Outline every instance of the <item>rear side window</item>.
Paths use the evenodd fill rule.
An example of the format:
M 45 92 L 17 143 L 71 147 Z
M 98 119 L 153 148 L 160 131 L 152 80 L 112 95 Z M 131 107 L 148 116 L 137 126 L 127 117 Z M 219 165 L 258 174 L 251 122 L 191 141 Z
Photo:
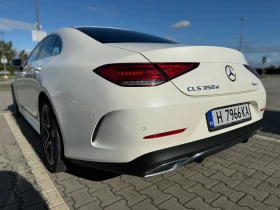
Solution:
M 45 42 L 45 40 L 44 40 L 40 43 L 39 43 L 30 55 L 26 63 L 27 64 L 29 64 L 36 60 L 37 60 L 39 54 Z
M 39 55 L 38 59 L 42 59 L 47 57 L 50 56 L 53 49 L 55 43 L 58 38 L 57 36 L 51 36 L 47 38 L 46 37 L 45 42 Z
M 101 43 L 163 43 L 178 44 L 174 42 L 167 39 L 143 33 L 126 30 L 120 29 L 107 28 L 89 27 L 78 27 L 76 29 L 82 32 Z
M 60 39 L 61 38 L 58 38 L 55 43 L 53 49 L 51 53 L 51 56 L 59 55 L 61 51 L 62 47 L 62 43 Z

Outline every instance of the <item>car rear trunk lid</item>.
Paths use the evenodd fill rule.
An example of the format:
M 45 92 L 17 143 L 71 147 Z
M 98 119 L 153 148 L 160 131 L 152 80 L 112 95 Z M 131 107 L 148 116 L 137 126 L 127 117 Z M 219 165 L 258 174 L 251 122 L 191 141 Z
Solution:
M 174 44 L 159 44 L 125 43 L 114 43 L 109 45 L 120 48 L 133 51 L 140 53 L 152 63 L 180 63 L 189 62 L 200 63 L 198 67 L 195 69 L 172 80 L 172 83 L 182 92 L 188 95 L 195 96 L 204 96 L 228 94 L 232 94 L 257 90 L 258 88 L 259 79 L 252 74 L 249 70 L 245 68 L 244 64 L 247 64 L 246 60 L 242 53 L 236 50 L 222 47 L 202 46 L 186 46 Z

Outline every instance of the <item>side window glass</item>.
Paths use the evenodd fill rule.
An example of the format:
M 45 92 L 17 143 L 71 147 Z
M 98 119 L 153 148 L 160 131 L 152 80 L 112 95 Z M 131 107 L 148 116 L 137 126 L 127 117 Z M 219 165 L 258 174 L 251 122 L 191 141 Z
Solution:
M 37 45 L 37 46 L 34 50 L 30 55 L 26 63 L 27 65 L 31 63 L 36 60 L 37 60 L 38 56 L 39 53 L 42 48 L 42 47 L 44 44 L 45 40 L 43 41 Z
M 59 55 L 61 51 L 62 47 L 62 43 L 60 39 L 61 38 L 58 38 L 55 44 L 51 53 L 51 56 Z
M 46 39 L 41 51 L 40 52 L 38 59 L 42 59 L 50 56 L 55 43 L 57 39 L 57 36 L 51 36 L 47 38 Z

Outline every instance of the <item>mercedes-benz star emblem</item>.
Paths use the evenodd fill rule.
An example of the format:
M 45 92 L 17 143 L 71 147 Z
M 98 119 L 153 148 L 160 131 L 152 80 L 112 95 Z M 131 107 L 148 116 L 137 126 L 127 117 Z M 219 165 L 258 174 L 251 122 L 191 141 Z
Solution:
M 236 73 L 232 67 L 230 66 L 226 66 L 225 69 L 226 74 L 229 79 L 233 82 L 236 80 Z

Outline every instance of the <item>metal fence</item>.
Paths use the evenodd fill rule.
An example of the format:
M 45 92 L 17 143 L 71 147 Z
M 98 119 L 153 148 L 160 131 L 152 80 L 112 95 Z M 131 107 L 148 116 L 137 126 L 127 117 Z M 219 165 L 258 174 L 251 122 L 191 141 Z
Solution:
M 2 70 L 1 72 L 0 70 L 0 75 L 9 75 L 12 74 L 8 71 L 6 71 Z

